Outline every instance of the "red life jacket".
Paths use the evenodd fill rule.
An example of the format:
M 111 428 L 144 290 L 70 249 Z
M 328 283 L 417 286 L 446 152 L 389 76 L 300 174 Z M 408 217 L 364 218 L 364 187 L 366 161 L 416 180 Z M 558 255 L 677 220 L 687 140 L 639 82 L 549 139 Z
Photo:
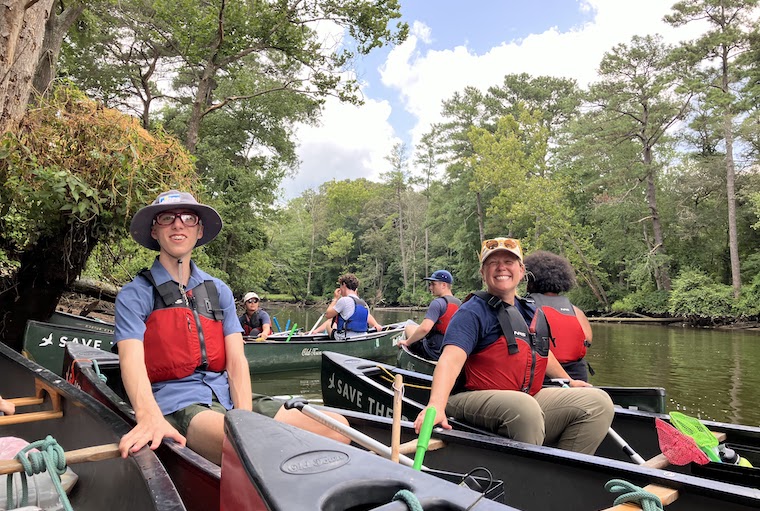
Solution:
M 516 307 L 505 303 L 495 296 L 480 291 L 473 294 L 484 300 L 491 307 L 497 310 L 498 319 L 503 333 L 496 341 L 477 353 L 470 354 L 464 365 L 465 379 L 464 387 L 468 390 L 512 390 L 525 392 L 534 396 L 542 387 L 547 365 L 551 334 L 545 318 L 541 310 L 535 312 L 540 317 L 537 322 L 539 331 L 527 325 L 522 315 Z
M 554 336 L 554 345 L 550 348 L 560 363 L 575 362 L 585 357 L 587 349 L 584 343 L 586 336 L 580 323 L 577 318 L 572 303 L 565 296 L 553 296 L 538 293 L 527 296 L 535 301 L 537 309 L 541 309 L 544 313 Z
M 171 281 L 157 286 L 149 269 L 144 269 L 139 274 L 148 280 L 154 287 L 154 307 L 146 322 L 146 330 L 144 336 L 145 361 L 149 379 L 153 383 L 184 378 L 199 370 L 222 372 L 226 366 L 226 356 L 224 340 L 223 319 L 224 315 L 220 305 L 219 295 L 213 281 L 205 281 L 191 290 L 186 291 L 186 297 L 182 295 L 176 283 Z
M 439 318 L 437 322 L 433 326 L 432 330 L 442 335 L 445 334 L 447 328 L 454 314 L 458 309 L 461 304 L 461 301 L 455 297 L 450 295 L 439 297 L 446 301 L 447 305 L 446 311 Z

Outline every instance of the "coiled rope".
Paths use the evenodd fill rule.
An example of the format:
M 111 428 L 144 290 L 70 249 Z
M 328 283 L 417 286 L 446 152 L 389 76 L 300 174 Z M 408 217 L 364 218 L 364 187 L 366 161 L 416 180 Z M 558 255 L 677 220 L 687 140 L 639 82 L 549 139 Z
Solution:
M 406 504 L 410 511 L 423 511 L 422 505 L 419 500 L 414 493 L 409 490 L 403 489 L 405 490 L 399 490 L 393 497 L 392 501 L 401 501 Z
M 65 511 L 74 511 L 62 486 L 60 477 L 66 470 L 66 464 L 65 453 L 63 449 L 52 436 L 48 435 L 45 439 L 31 443 L 22 449 L 15 457 L 20 462 L 25 471 L 20 473 L 22 488 L 22 497 L 18 506 L 14 506 L 13 477 L 8 476 L 6 485 L 8 509 L 13 509 L 17 507 L 24 507 L 28 505 L 28 486 L 27 477 L 47 471 L 50 476 Z M 40 452 L 29 452 L 35 448 Z
M 664 511 L 661 500 L 655 495 L 627 481 L 618 479 L 612 479 L 605 484 L 605 489 L 612 493 L 623 493 L 616 498 L 613 505 L 617 505 L 629 502 L 637 503 L 644 511 Z
M 97 360 L 92 360 L 92 362 L 93 368 L 95 373 L 102 382 L 106 383 L 107 379 L 106 375 L 101 373 L 100 370 Z

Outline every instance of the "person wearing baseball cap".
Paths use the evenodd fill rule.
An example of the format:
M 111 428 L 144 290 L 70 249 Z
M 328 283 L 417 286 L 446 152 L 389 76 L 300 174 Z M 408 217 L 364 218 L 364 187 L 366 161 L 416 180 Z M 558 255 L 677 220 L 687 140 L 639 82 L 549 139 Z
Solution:
M 423 280 L 428 282 L 428 288 L 435 298 L 430 302 L 423 321 L 418 325 L 411 321 L 405 326 L 405 338 L 398 342 L 399 348 L 406 346 L 411 352 L 429 360 L 438 360 L 440 353 L 445 332 L 451 319 L 461 304 L 460 300 L 453 296 L 451 288 L 453 283 L 453 276 L 446 270 L 437 270 Z
M 434 374 L 428 406 L 436 409 L 435 423 L 450 430 L 447 417 L 451 416 L 505 437 L 537 445 L 546 444 L 593 455 L 606 435 L 614 416 L 613 402 L 604 391 L 594 388 L 586 382 L 571 379 L 550 351 L 551 333 L 542 311 L 537 313 L 530 303 L 517 295 L 517 287 L 525 275 L 522 246 L 516 238 L 499 237 L 483 241 L 480 250 L 480 274 L 487 290 L 472 293 L 452 318 L 443 340 L 443 349 Z M 541 387 L 545 376 L 569 380 L 570 389 Z M 426 413 L 424 409 L 415 420 L 415 429 L 419 431 Z
M 260 297 L 254 292 L 249 292 L 244 295 L 243 299 L 245 311 L 239 318 L 240 323 L 243 330 L 243 336 L 252 337 L 262 340 L 266 339 L 271 333 L 271 320 L 269 314 L 260 307 Z
M 212 241 L 222 229 L 222 219 L 214 208 L 200 203 L 188 192 L 172 190 L 162 193 L 149 205 L 139 210 L 132 219 L 129 232 L 137 243 L 158 253 L 151 268 L 143 270 L 118 293 L 115 310 L 115 349 L 118 350 L 123 383 L 135 412 L 136 426 L 121 439 L 119 446 L 123 458 L 149 444 L 154 451 L 166 437 L 189 447 L 213 462 L 220 464 L 224 435 L 224 413 L 231 408 L 258 411 L 288 423 L 341 440 L 341 436 L 295 410 L 284 410 L 269 397 L 252 395 L 249 369 L 243 348 L 244 344 L 232 292 L 224 282 L 200 270 L 191 259 L 193 249 Z

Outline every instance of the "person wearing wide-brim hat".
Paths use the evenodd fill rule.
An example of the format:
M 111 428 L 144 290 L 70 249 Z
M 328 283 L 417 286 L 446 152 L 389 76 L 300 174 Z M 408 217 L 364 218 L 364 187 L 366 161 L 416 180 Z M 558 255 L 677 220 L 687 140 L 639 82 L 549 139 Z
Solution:
M 184 444 L 215 463 L 220 464 L 224 430 L 224 413 L 231 408 L 257 411 L 308 430 L 337 438 L 337 434 L 294 410 L 286 410 L 266 395 L 253 398 L 248 364 L 243 349 L 244 343 L 232 292 L 224 282 L 200 270 L 191 259 L 193 249 L 212 241 L 222 229 L 222 219 L 214 208 L 200 203 L 188 192 L 171 190 L 160 194 L 152 204 L 139 210 L 131 221 L 130 233 L 138 244 L 159 252 L 150 270 L 144 270 L 120 291 L 116 299 L 115 335 L 124 385 L 135 412 L 137 424 L 119 443 L 123 457 L 149 444 L 155 450 L 164 438 L 170 438 Z

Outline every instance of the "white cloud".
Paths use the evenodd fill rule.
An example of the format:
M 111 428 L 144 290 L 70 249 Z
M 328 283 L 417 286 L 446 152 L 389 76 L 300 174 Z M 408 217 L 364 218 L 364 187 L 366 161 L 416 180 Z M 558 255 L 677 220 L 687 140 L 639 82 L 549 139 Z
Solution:
M 598 65 L 604 53 L 617 44 L 630 41 L 632 35 L 662 34 L 666 42 L 673 43 L 695 37 L 699 32 L 699 27 L 691 25 L 678 29 L 668 26 L 661 18 L 671 10 L 672 0 L 641 0 L 635 3 L 616 0 L 582 0 L 578 7 L 584 12 L 593 12 L 595 17 L 589 22 L 564 32 L 551 28 L 539 34 L 533 34 L 518 40 L 497 42 L 488 52 L 478 55 L 464 45 L 442 50 L 433 50 L 425 48 L 437 37 L 435 31 L 421 22 L 414 22 L 408 40 L 391 51 L 380 71 L 382 83 L 397 95 L 403 107 L 416 121 L 411 134 L 411 145 L 415 144 L 432 124 L 440 120 L 441 102 L 467 86 L 474 86 L 484 90 L 490 86 L 500 84 L 506 74 L 525 72 L 534 75 L 548 75 L 575 78 L 582 87 L 594 80 Z M 303 164 L 298 177 L 286 187 L 286 196 L 292 197 L 327 180 L 375 176 L 389 167 L 384 158 L 398 138 L 406 139 L 407 133 L 395 133 L 390 123 L 390 102 L 368 97 L 364 106 L 356 107 L 331 101 L 326 105 L 322 127 L 299 129 L 299 138 L 302 142 L 299 152 Z M 365 95 L 375 91 L 364 87 Z
M 387 163 L 384 159 L 398 140 L 394 135 L 394 131 L 388 120 L 391 112 L 391 105 L 385 100 L 366 99 L 363 105 L 357 106 L 342 103 L 333 97 L 327 100 L 319 126 L 300 126 L 297 132 L 300 143 L 298 153 L 302 162 L 298 175 L 292 179 L 287 179 L 283 185 L 286 198 L 293 198 L 305 190 L 316 188 L 321 184 L 332 179 L 340 180 L 348 178 L 354 179 L 364 177 L 375 181 L 381 172 L 386 169 Z

